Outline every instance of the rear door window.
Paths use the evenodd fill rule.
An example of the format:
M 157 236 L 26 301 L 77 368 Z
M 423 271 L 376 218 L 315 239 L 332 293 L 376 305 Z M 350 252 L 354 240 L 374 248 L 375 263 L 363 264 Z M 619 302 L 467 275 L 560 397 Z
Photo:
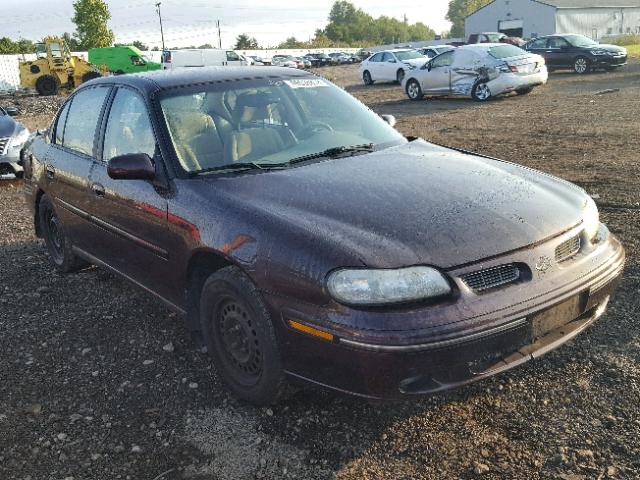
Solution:
M 500 45 L 502 46 L 491 47 L 488 51 L 491 56 L 497 59 L 500 59 L 514 57 L 522 55 L 526 53 L 518 47 L 511 45 Z
M 84 89 L 74 95 L 67 117 L 64 131 L 63 146 L 82 154 L 93 156 L 93 147 L 97 124 L 100 117 L 104 102 L 109 91 L 109 87 L 96 87 L 94 88 Z
M 547 42 L 547 38 L 541 38 L 533 41 L 529 43 L 528 48 L 533 49 L 541 49 L 546 48 Z

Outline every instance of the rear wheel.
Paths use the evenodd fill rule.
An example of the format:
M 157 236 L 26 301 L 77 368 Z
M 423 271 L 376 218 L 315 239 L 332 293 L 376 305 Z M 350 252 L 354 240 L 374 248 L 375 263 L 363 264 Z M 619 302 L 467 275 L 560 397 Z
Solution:
M 406 92 L 409 99 L 416 101 L 423 98 L 423 93 L 420 85 L 418 81 L 414 79 L 410 79 L 407 83 L 406 88 Z
M 585 57 L 580 56 L 575 59 L 574 64 L 574 71 L 578 74 L 583 74 L 588 73 L 590 69 L 590 65 L 588 59 Z
M 270 316 L 258 290 L 248 277 L 236 267 L 231 266 L 219 270 L 211 275 L 204 284 L 201 294 L 200 307 L 201 324 L 209 352 L 220 376 L 230 389 L 237 397 L 255 404 L 263 405 L 276 403 L 283 395 L 286 385 L 284 373 L 276 341 L 274 329 Z
M 365 85 L 372 85 L 374 82 L 369 71 L 364 71 L 363 74 L 363 81 Z
M 535 87 L 527 87 L 525 88 L 517 89 L 516 92 L 518 95 L 526 95 L 532 92 L 534 88 Z
M 65 273 L 73 272 L 85 267 L 89 264 L 82 259 L 73 252 L 71 241 L 66 235 L 62 224 L 54 209 L 53 205 L 49 197 L 45 194 L 41 198 L 38 211 L 40 224 L 51 262 L 58 271 Z
M 85 73 L 82 77 L 82 83 L 88 82 L 89 81 L 93 79 L 101 77 L 100 73 L 93 71 L 92 71 Z
M 489 100 L 491 97 L 491 92 L 489 86 L 484 82 L 477 82 L 472 89 L 471 94 L 472 97 L 475 101 L 482 102 Z
M 48 96 L 55 95 L 58 93 L 60 86 L 58 79 L 56 77 L 49 75 L 43 75 L 37 79 L 35 86 L 36 90 L 40 95 L 44 96 Z

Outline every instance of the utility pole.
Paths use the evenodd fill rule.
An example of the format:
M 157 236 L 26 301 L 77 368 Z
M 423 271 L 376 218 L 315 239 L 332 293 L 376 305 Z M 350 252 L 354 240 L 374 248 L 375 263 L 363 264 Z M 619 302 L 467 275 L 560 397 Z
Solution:
M 220 24 L 220 20 L 216 20 L 216 24 L 218 33 L 218 39 L 219 49 L 221 49 L 221 35 Z
M 161 32 L 162 48 L 163 52 L 165 50 L 165 46 L 163 32 L 163 28 L 161 15 L 161 11 L 160 6 L 161 8 L 161 2 L 158 2 L 155 4 L 157 13 L 159 17 L 160 26 Z

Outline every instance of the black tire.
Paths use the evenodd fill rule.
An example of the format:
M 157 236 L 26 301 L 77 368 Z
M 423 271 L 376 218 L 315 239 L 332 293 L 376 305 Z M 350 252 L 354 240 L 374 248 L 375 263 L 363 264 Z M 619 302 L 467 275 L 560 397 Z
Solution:
M 72 249 L 72 244 L 69 238 L 64 232 L 64 228 L 56 213 L 50 198 L 45 193 L 40 200 L 38 211 L 40 227 L 49 253 L 49 258 L 54 267 L 59 271 L 63 273 L 69 273 L 87 267 L 88 263 L 76 255 Z
M 200 317 L 202 330 L 209 353 L 221 378 L 232 392 L 239 398 L 257 405 L 267 405 L 276 403 L 283 396 L 286 389 L 286 382 L 271 318 L 258 290 L 249 278 L 236 267 L 230 266 L 217 271 L 209 276 L 202 289 L 200 299 Z
M 582 56 L 578 56 L 574 61 L 573 69 L 575 73 L 580 74 L 584 74 L 588 73 L 591 69 L 590 62 L 586 57 Z
M 396 74 L 396 82 L 401 85 L 403 78 L 404 80 L 405 72 L 403 69 L 399 69 Z
M 365 85 L 372 85 L 374 82 L 369 71 L 365 70 L 363 73 L 363 81 Z
M 414 79 L 409 79 L 406 84 L 405 91 L 410 100 L 414 101 L 418 101 L 422 99 L 424 95 L 420 85 L 418 81 Z
M 56 77 L 49 75 L 43 75 L 37 79 L 35 86 L 36 90 L 40 96 L 48 96 L 55 95 L 58 93 L 60 86 L 58 79 Z
M 489 100 L 492 98 L 490 90 L 486 82 L 481 81 L 476 83 L 473 87 L 471 92 L 471 96 L 474 101 L 480 102 L 484 102 Z
M 93 79 L 101 77 L 101 74 L 97 72 L 93 71 L 92 71 L 85 73 L 82 77 L 82 83 L 88 82 L 89 81 Z
M 534 90 L 534 87 L 527 87 L 525 88 L 517 89 L 516 92 L 518 95 L 526 95 L 530 93 Z

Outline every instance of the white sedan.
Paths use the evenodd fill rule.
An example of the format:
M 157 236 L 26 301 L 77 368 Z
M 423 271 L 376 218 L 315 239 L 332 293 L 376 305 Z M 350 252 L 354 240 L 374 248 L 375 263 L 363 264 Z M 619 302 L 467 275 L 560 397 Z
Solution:
M 548 74 L 544 59 L 541 56 L 529 53 L 513 45 L 498 43 L 500 44 L 480 44 L 466 45 L 438 55 L 421 66 L 408 71 L 402 83 L 405 92 L 411 100 L 418 100 L 425 96 L 469 96 L 477 101 L 486 101 L 493 97 L 515 91 L 519 94 L 528 94 L 537 86 L 545 84 L 548 78 Z
M 407 70 L 423 65 L 427 58 L 423 55 L 415 50 L 411 49 L 394 49 L 375 53 L 361 63 L 359 69 L 360 75 L 366 85 L 370 85 L 377 81 L 395 81 L 400 83 L 404 77 Z

